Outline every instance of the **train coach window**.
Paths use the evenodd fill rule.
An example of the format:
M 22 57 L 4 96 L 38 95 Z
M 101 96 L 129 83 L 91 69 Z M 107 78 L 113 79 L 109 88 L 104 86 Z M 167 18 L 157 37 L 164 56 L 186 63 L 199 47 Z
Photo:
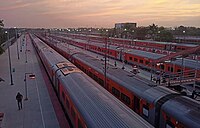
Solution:
M 89 73 L 88 73 L 91 78 L 92 76 L 92 74 L 89 70 Z
M 168 71 L 170 71 L 170 67 L 168 67 Z
M 140 63 L 143 63 L 143 60 L 140 60 Z
M 135 60 L 133 61 L 138 62 L 138 59 L 136 58 L 133 59 Z
M 130 98 L 124 94 L 122 92 L 121 94 L 121 98 L 126 104 L 130 105 Z
M 160 65 L 160 67 L 163 71 L 164 69 L 164 65 Z
M 103 86 L 104 85 L 104 81 L 103 80 L 99 78 L 99 79 L 98 83 Z
M 120 97 L 120 91 L 117 89 L 113 87 L 112 88 L 112 92 L 115 96 Z
M 132 57 L 129 57 L 129 60 L 132 60 Z
M 181 69 L 178 69 L 177 72 L 180 73 L 181 71 Z
M 97 79 L 99 78 L 95 75 L 93 76 L 95 81 L 99 80 Z
M 147 65 L 151 62 L 148 61 L 146 61 L 145 64 Z

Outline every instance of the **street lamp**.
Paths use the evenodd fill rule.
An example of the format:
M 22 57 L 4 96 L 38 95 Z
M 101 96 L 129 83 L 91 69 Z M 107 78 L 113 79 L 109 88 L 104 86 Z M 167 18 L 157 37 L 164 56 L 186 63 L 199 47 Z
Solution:
M 188 57 L 186 56 L 182 56 L 181 61 L 181 67 L 182 67 L 180 79 L 180 85 L 182 85 L 182 84 L 183 80 L 182 82 L 184 76 L 184 72 L 185 68 L 184 63 L 184 57 Z
M 197 83 L 197 74 L 198 70 L 196 65 L 195 70 L 195 78 L 193 86 L 193 92 L 194 92 L 196 88 L 195 87 L 196 81 Z M 196 55 L 196 63 L 198 66 L 198 55 Z
M 10 70 L 12 69 L 11 64 L 10 51 L 10 44 L 9 45 L 8 43 L 10 43 L 9 39 L 9 34 L 6 30 L 5 33 L 7 34 L 7 38 L 8 42 L 7 43 L 9 59 L 9 63 L 10 73 L 11 85 L 13 85 L 12 71 Z
M 107 54 L 108 50 L 107 45 L 109 37 L 107 39 L 107 35 L 108 31 L 106 28 L 106 32 L 105 43 L 105 49 L 104 60 L 105 58 L 104 65 L 104 87 L 107 88 L 106 86 L 107 84 Z
M 22 34 L 20 34 L 20 52 L 22 52 Z
M 24 77 L 25 87 L 25 99 L 23 100 L 28 100 L 27 92 L 28 92 L 27 88 L 27 84 L 26 75 L 29 75 L 30 80 L 31 79 L 35 79 L 35 75 L 32 73 L 25 73 L 25 79 Z
M 159 41 L 161 41 L 161 36 L 160 35 L 161 31 L 158 31 Z
M 125 61 L 124 63 L 125 59 L 125 49 L 124 51 L 125 46 L 124 39 L 125 39 L 127 35 L 125 35 L 127 34 L 123 35 L 124 31 L 126 33 L 127 30 L 126 27 L 122 33 L 123 39 L 123 47 L 122 52 L 123 50 L 122 55 L 122 62 L 123 64 L 122 69 L 125 69 L 124 64 L 125 66 Z
M 14 26 L 15 30 L 15 34 L 17 43 L 17 55 L 19 61 L 19 51 L 18 46 L 17 33 L 17 28 L 15 27 Z
M 25 58 L 26 56 L 26 61 L 25 61 L 27 64 L 27 42 L 26 37 L 25 35 L 24 39 L 26 43 L 25 56 L 26 54 Z
M 134 36 L 135 32 L 136 31 L 132 30 L 132 38 L 131 45 L 133 45 Z
M 185 42 L 185 35 L 186 31 L 183 31 L 183 35 L 184 37 L 183 42 Z

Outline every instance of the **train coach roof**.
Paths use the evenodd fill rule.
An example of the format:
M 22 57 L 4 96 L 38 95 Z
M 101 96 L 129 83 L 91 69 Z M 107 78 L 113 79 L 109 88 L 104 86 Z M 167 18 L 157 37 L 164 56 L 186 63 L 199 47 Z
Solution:
M 128 49 L 126 47 L 124 51 L 127 53 L 132 54 L 134 55 L 143 57 L 153 59 L 157 59 L 165 56 L 167 55 L 160 54 L 149 52 L 139 50 L 133 49 Z M 195 60 L 185 59 L 184 60 L 184 66 L 195 69 L 195 68 L 200 69 L 200 62 L 197 63 Z M 119 49 L 122 47 L 111 45 L 109 45 L 109 49 L 113 49 L 114 50 Z M 171 62 L 181 66 L 181 60 L 177 60 L 175 61 Z M 103 47 L 105 45 L 98 43 L 92 43 L 97 46 Z
M 180 43 L 176 43 L 177 46 L 186 46 L 193 47 L 197 47 L 199 45 L 191 44 Z
M 149 40 L 134 40 L 134 41 L 138 42 L 136 41 L 141 42 L 151 43 L 162 44 L 175 44 L 177 43 L 167 42 L 162 42 Z
M 125 48 L 124 51 L 127 53 L 143 57 L 153 59 L 157 59 L 164 56 L 166 55 L 160 54 L 158 54 L 150 52 L 143 51 L 134 49 L 129 49 Z M 121 45 L 121 48 L 120 46 L 108 45 L 108 48 L 114 50 L 118 50 L 123 49 Z M 92 43 L 93 45 L 101 47 L 105 47 L 105 45 L 100 43 Z
M 152 87 L 153 86 L 155 86 L 155 82 L 154 84 L 153 82 L 142 78 L 138 76 L 126 71 L 119 68 L 117 68 L 111 65 L 106 65 L 108 66 L 107 73 L 107 77 L 115 81 L 122 86 L 124 86 L 124 87 L 138 95 L 141 95 L 142 92 Z M 97 71 L 102 73 L 103 75 L 104 68 L 103 70 L 104 65 L 104 61 L 101 61 L 90 56 L 83 54 L 77 54 L 73 56 L 75 57 L 75 58 L 80 60 L 87 64 L 88 65 L 93 68 Z M 83 58 L 85 59 L 82 59 Z
M 162 109 L 165 113 L 166 111 L 167 115 L 169 115 L 173 117 L 182 123 L 187 127 L 195 128 L 199 128 L 200 126 L 200 103 L 197 101 L 193 100 L 190 98 L 184 96 L 180 96 L 169 100 L 164 104 L 163 103 Z
M 129 49 L 125 48 L 125 52 L 131 54 L 138 56 L 139 56 L 152 59 L 158 59 L 165 56 L 166 55 L 160 54 L 149 52 L 144 51 L 133 49 Z M 196 61 L 188 59 L 184 59 L 184 66 L 187 67 L 195 69 L 195 68 L 199 69 L 200 65 L 200 63 L 197 64 Z M 119 49 L 119 50 L 123 48 L 121 47 L 112 45 L 108 45 L 109 49 L 115 50 Z M 90 42 L 91 44 L 101 47 L 105 47 L 104 44 L 98 43 Z M 171 62 L 181 66 L 181 62 L 180 60 L 176 60 L 176 61 Z M 79 39 L 76 39 L 76 41 L 86 43 L 87 41 Z
M 198 60 L 198 64 L 196 60 L 184 59 L 183 64 L 186 68 L 187 67 L 195 69 L 200 69 L 200 63 Z M 173 63 L 181 66 L 182 64 L 181 60 L 182 61 L 183 60 L 179 59 L 178 60 L 171 62 Z
M 169 94 L 172 94 L 177 93 L 165 87 L 161 86 L 156 86 L 158 87 L 151 88 L 143 92 L 142 98 L 146 99 L 149 103 L 157 103 L 157 100 Z
M 150 52 L 143 51 L 134 49 L 126 49 L 127 52 L 125 53 L 127 53 L 139 56 L 152 59 L 157 59 L 162 57 L 166 55 L 160 54 L 158 54 Z
M 96 127 L 101 128 L 111 127 L 115 128 L 128 127 L 136 127 L 140 128 L 147 127 L 152 127 L 152 126 L 126 106 L 121 102 L 100 86 L 90 78 L 87 75 L 78 73 L 75 73 L 61 78 L 61 83 L 64 87 L 78 110 L 81 114 L 86 122 L 87 122 L 87 127 L 91 127 L 92 128 Z
M 64 61 L 62 60 L 66 60 L 65 58 L 53 50 L 53 49 L 48 46 L 49 45 L 44 44 L 44 42 L 37 38 L 34 39 L 34 40 L 36 44 L 38 47 L 38 48 L 43 54 L 47 59 L 50 64 L 50 66 L 52 66 L 58 63 L 59 62 Z

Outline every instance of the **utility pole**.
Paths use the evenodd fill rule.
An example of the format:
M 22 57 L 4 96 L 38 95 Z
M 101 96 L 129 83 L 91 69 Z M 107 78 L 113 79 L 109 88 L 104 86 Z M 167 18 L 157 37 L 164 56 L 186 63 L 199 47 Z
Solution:
M 106 63 L 107 59 L 107 37 L 105 37 L 105 55 L 104 56 L 105 60 L 104 63 L 105 61 L 104 68 L 104 80 L 105 78 L 104 83 L 104 87 L 107 88 L 106 86 L 107 82 L 106 78 L 107 80 L 107 75 L 106 77 L 107 73 L 106 75 L 107 71 L 107 61 Z
M 8 52 L 9 62 L 10 76 L 11 81 L 11 85 L 13 85 L 12 71 L 11 63 L 10 50 L 10 44 L 9 45 L 8 43 L 10 43 L 9 39 L 9 34 L 6 30 L 5 33 L 7 34 L 7 38 L 8 42 L 7 40 Z
M 19 61 L 19 51 L 18 46 L 17 33 L 17 29 L 18 28 L 14 27 L 15 29 L 15 33 L 17 44 L 17 57 Z

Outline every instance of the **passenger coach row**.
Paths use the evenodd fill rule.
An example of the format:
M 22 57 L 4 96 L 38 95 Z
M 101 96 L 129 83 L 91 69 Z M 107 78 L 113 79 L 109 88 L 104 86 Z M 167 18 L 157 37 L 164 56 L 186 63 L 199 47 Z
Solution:
M 167 42 L 150 41 L 148 40 L 133 40 L 129 39 L 115 38 L 110 38 L 110 42 L 113 44 L 123 44 L 133 46 L 147 47 L 150 48 L 158 49 L 170 51 L 174 51 L 176 52 L 184 50 L 195 47 L 198 45 L 192 44 L 177 43 Z M 105 41 L 104 37 L 100 36 L 88 35 L 87 36 L 82 34 L 76 34 L 64 33 L 61 35 L 66 36 L 70 38 L 74 38 L 77 39 L 86 40 L 99 43 L 105 43 Z
M 168 127 L 200 127 L 200 107 L 199 109 L 200 103 L 196 101 L 173 91 L 165 87 L 157 86 L 152 82 L 148 80 L 145 80 L 137 76 L 134 76 L 128 72 L 118 68 L 109 65 L 109 69 L 107 72 L 106 85 L 104 85 L 105 81 L 104 73 L 102 69 L 102 62 L 92 57 L 80 52 L 75 49 L 71 49 L 67 48 L 61 43 L 55 45 L 54 46 L 55 42 L 49 42 L 49 40 L 39 36 L 39 37 L 54 49 L 64 56 L 90 76 L 100 84 L 108 91 L 142 117 L 156 127 L 161 127 L 159 128 Z
M 106 47 L 102 44 L 96 43 L 92 43 L 88 44 L 88 43 L 82 40 L 71 39 L 63 37 L 57 37 L 53 36 L 53 38 L 58 40 L 62 40 L 62 42 L 67 42 L 72 45 L 88 50 L 95 52 L 99 54 L 105 54 L 106 50 L 107 52 L 107 55 L 112 58 L 122 61 L 129 64 L 138 65 L 143 68 L 150 70 L 155 70 L 155 71 L 159 70 L 163 72 L 169 73 L 173 73 L 181 75 L 181 71 L 184 70 L 183 72 L 187 72 L 183 74 L 190 77 L 195 77 L 195 69 L 199 70 L 198 71 L 197 75 L 200 76 L 200 63 L 194 60 L 186 59 L 183 60 L 183 63 L 181 59 L 175 60 L 174 60 L 171 62 L 161 63 L 157 64 L 153 64 L 153 63 L 155 60 L 165 56 L 165 55 L 158 54 L 144 51 L 129 49 L 124 49 L 121 47 L 110 45 L 109 46 L 107 51 L 105 48 Z
M 132 127 L 139 128 L 151 128 L 152 126 L 138 115 L 132 111 L 126 106 L 100 86 L 93 80 L 67 60 L 39 39 L 33 35 L 30 36 L 38 54 L 47 72 L 59 99 L 65 111 L 69 117 L 74 128 L 109 128 L 111 127 L 116 128 L 120 128 L 124 127 L 128 128 Z

